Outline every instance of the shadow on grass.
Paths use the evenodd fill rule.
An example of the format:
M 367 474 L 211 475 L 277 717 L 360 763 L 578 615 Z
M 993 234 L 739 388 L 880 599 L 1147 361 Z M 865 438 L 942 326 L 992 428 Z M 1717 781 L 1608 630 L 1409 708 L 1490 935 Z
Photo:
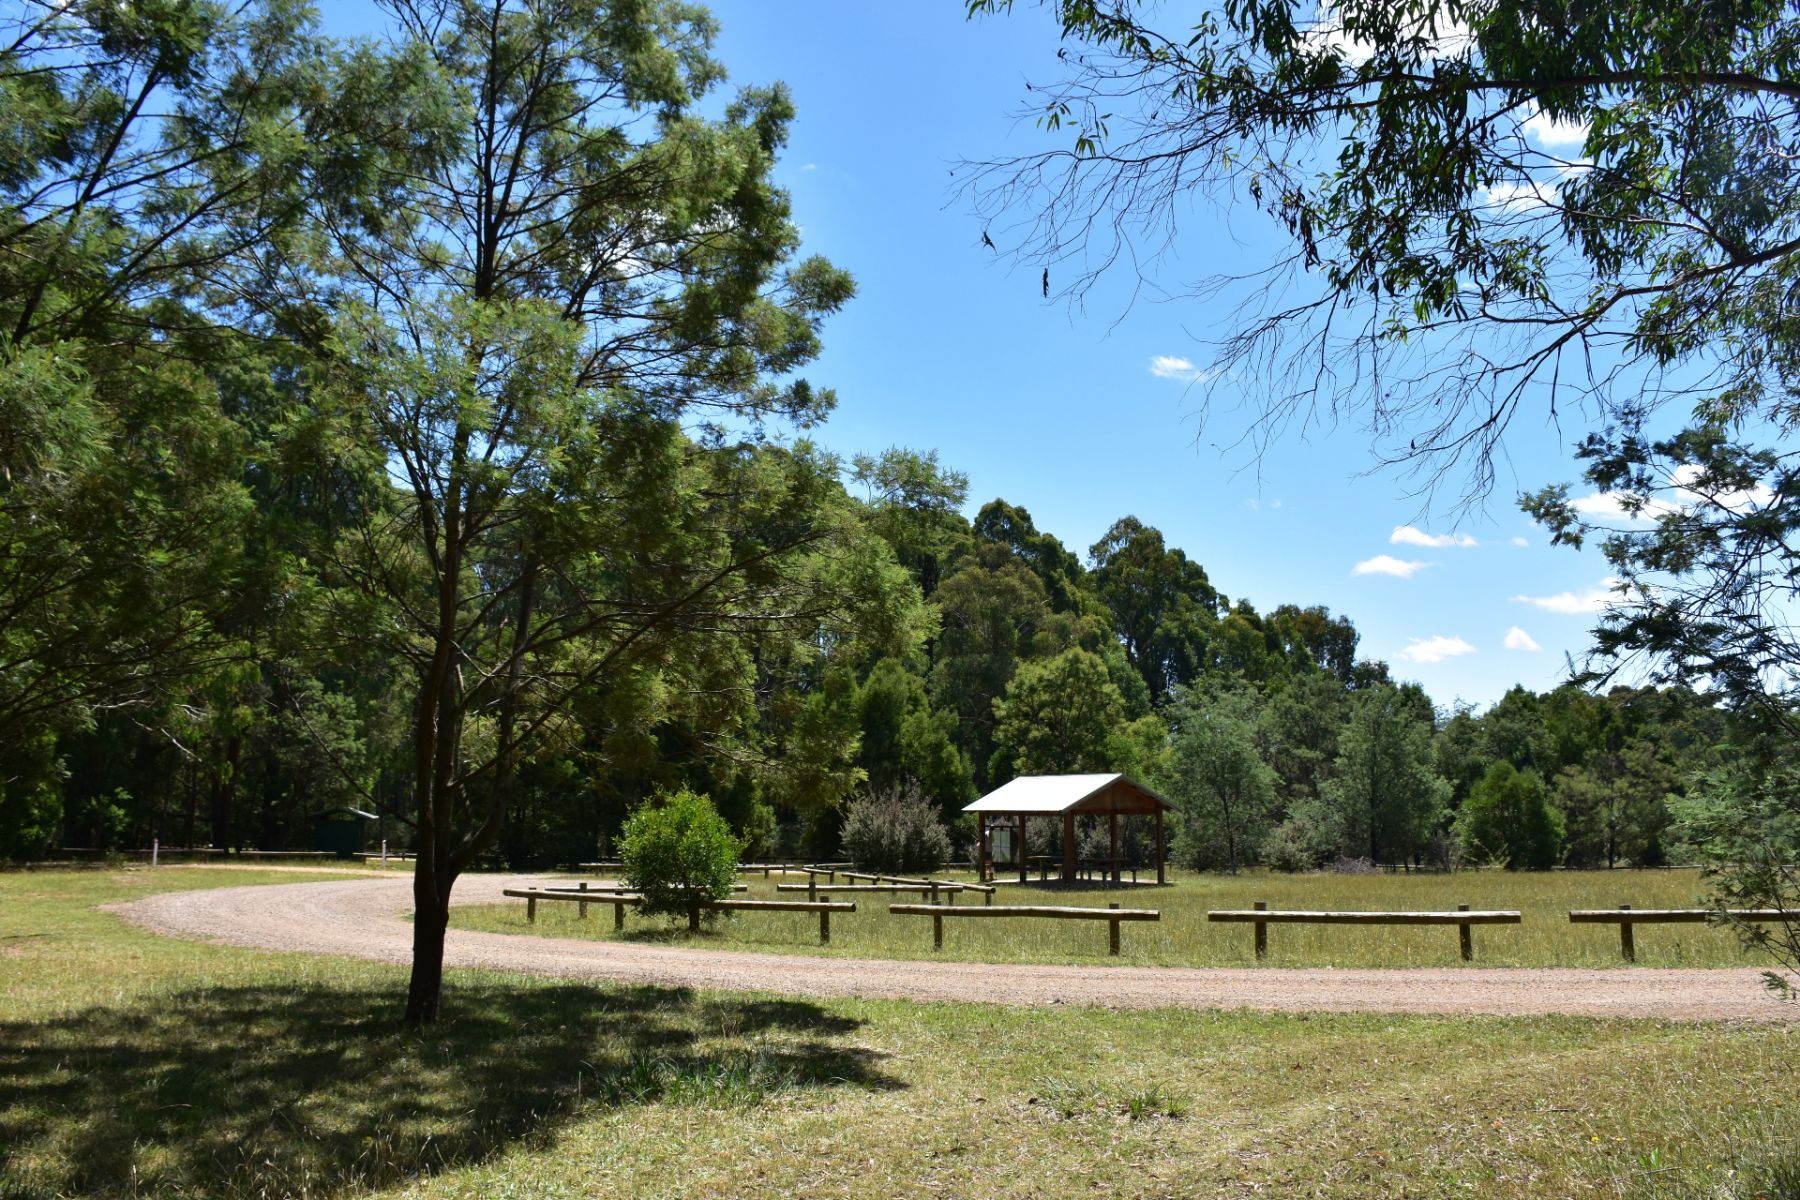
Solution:
M 877 1054 L 844 1041 L 860 1025 L 805 1002 L 698 998 L 683 990 L 567 985 L 516 987 L 464 985 L 448 998 L 449 1015 L 430 1031 L 401 1031 L 394 1024 L 404 996 L 396 990 L 315 985 L 196 990 L 124 1008 L 97 1008 L 51 1023 L 0 1022 L 0 1199 L 64 1195 L 332 1195 L 393 1185 L 425 1173 L 480 1161 L 515 1145 L 543 1146 L 570 1120 L 603 1108 L 656 1103 L 726 1107 L 755 1105 L 819 1089 L 901 1087 L 876 1067 Z

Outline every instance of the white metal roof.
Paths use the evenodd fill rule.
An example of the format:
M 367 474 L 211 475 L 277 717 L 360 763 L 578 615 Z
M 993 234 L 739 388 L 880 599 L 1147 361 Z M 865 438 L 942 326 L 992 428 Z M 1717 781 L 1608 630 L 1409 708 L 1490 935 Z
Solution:
M 1075 806 L 1109 785 L 1126 777 L 1116 773 L 1019 777 L 965 807 L 964 812 L 1045 813 L 1060 813 Z

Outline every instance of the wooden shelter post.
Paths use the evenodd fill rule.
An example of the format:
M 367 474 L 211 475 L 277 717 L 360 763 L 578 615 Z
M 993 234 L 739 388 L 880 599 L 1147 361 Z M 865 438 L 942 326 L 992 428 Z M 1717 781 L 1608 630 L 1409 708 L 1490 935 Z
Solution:
M 1155 828 L 1157 879 L 1158 885 L 1166 884 L 1166 857 L 1164 823 L 1164 812 L 1159 808 L 1155 814 Z
M 1118 812 L 1109 812 L 1109 839 L 1110 847 L 1109 854 L 1110 858 L 1109 869 L 1111 881 L 1115 885 L 1121 883 L 1121 875 L 1119 867 L 1119 825 Z
M 1022 884 L 1027 883 L 1027 829 L 1028 819 L 1026 813 L 1019 813 L 1018 818 L 1018 830 L 1016 854 L 1018 873 L 1018 882 Z
M 1065 887 L 1074 883 L 1076 874 L 1076 855 L 1075 816 L 1073 812 L 1064 812 L 1063 817 L 1063 854 L 1062 877 Z
M 988 873 L 989 847 L 988 839 L 989 835 L 988 816 L 984 813 L 979 815 L 976 862 L 978 880 L 985 883 L 989 877 Z

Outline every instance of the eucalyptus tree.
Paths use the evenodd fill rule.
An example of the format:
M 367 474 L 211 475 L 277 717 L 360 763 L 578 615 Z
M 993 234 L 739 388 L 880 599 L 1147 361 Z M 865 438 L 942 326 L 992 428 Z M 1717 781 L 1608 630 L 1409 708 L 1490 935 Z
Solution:
M 418 836 L 410 1022 L 436 1017 L 450 888 L 499 837 L 523 758 L 571 732 L 567 711 L 576 698 L 601 685 L 635 687 L 650 701 L 700 675 L 745 698 L 756 683 L 750 640 L 803 637 L 821 655 L 850 636 L 839 619 L 857 598 L 877 594 L 873 624 L 901 637 L 910 591 L 883 546 L 862 536 L 832 459 L 804 442 L 780 448 L 761 437 L 767 420 L 811 425 L 833 401 L 790 373 L 817 354 L 819 322 L 851 295 L 849 277 L 818 258 L 795 262 L 798 239 L 785 194 L 769 178 L 794 110 L 782 87 L 744 89 L 711 117 L 703 110 L 725 73 L 710 52 L 716 26 L 703 9 L 670 0 L 390 0 L 385 45 L 358 51 L 341 84 L 367 111 L 344 105 L 326 138 L 366 139 L 361 189 L 388 199 L 344 217 L 325 207 L 335 320 L 318 387 L 370 498 L 363 521 L 331 551 L 345 628 L 371 630 L 370 649 L 405 658 L 414 681 L 411 808 Z

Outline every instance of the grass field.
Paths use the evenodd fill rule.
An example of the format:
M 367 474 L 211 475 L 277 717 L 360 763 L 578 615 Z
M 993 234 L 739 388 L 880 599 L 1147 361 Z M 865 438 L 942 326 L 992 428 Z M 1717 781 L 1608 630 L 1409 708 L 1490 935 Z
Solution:
M 1207 922 L 1207 909 L 1249 908 L 1259 899 L 1275 909 L 1453 909 L 1462 902 L 1476 909 L 1513 909 L 1523 913 L 1520 926 L 1478 926 L 1474 932 L 1476 966 L 1621 966 L 1617 926 L 1571 925 L 1566 914 L 1572 908 L 1695 907 L 1702 889 L 1696 873 L 1688 870 L 1624 870 L 1609 872 L 1506 873 L 1502 871 L 1362 876 L 1249 873 L 1239 876 L 1177 876 L 1172 885 L 1074 891 L 1002 884 L 995 903 L 1106 905 L 1160 909 L 1161 921 L 1123 926 L 1121 959 L 1109 959 L 1104 922 L 1023 920 L 946 920 L 944 958 L 975 961 L 1056 962 L 1114 961 L 1156 965 L 1239 966 L 1255 964 L 1251 927 Z M 891 902 L 919 902 L 919 895 L 864 894 L 834 897 L 858 902 L 856 914 L 833 915 L 831 946 L 817 945 L 817 918 L 811 914 L 760 913 L 724 914 L 700 940 L 722 946 L 859 957 L 934 958 L 929 918 L 888 914 Z M 1278 966 L 1405 967 L 1457 965 L 1460 960 L 1455 927 L 1271 925 L 1268 964 Z M 685 925 L 628 914 L 624 934 L 614 934 L 611 908 L 594 908 L 583 922 L 571 904 L 540 904 L 536 924 L 527 924 L 523 901 L 455 910 L 456 926 L 498 932 L 661 941 L 688 939 Z M 1670 967 L 1766 966 L 1764 959 L 1745 955 L 1731 931 L 1700 925 L 1638 926 L 1636 944 L 1638 965 Z M 748 898 L 774 898 L 774 882 L 747 874 Z M 958 904 L 982 903 L 976 895 L 965 895 Z
M 68 1196 L 621 1198 L 692 1197 L 1659 1196 L 1736 1200 L 1800 1198 L 1794 1028 L 1543 1019 L 1465 1019 L 1137 1012 L 782 999 L 451 973 L 444 1022 L 420 1034 L 397 1028 L 405 973 L 378 964 L 256 952 L 148 937 L 95 906 L 160 890 L 294 880 L 296 875 L 180 869 L 0 874 L 0 1198 Z

